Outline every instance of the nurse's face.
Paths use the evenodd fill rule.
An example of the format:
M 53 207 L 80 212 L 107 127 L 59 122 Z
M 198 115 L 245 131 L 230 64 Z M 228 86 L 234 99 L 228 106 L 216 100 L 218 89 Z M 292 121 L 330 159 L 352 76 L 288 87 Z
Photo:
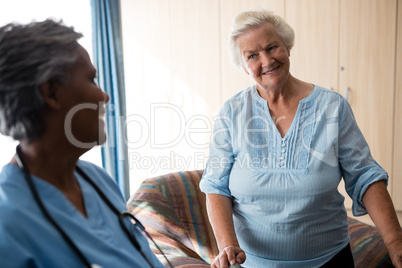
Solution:
M 92 64 L 86 50 L 80 45 L 77 50 L 78 57 L 69 75 L 69 80 L 63 87 L 63 92 L 67 110 L 65 122 L 70 125 L 72 137 L 68 137 L 71 142 L 77 144 L 84 143 L 89 147 L 104 143 L 106 140 L 106 134 L 104 129 L 105 123 L 103 119 L 105 112 L 105 103 L 109 101 L 109 96 L 99 88 L 95 81 L 96 75 L 96 70 Z M 64 130 L 68 132 L 69 128 Z

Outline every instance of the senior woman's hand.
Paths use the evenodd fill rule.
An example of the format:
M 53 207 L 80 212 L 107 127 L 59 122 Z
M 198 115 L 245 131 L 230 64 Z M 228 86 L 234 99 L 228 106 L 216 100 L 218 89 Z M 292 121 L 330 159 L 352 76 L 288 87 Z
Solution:
M 377 181 L 369 186 L 362 198 L 363 203 L 371 218 L 380 232 L 388 251 L 393 264 L 397 268 L 402 268 L 402 230 L 399 222 L 391 199 L 383 181 Z
M 402 240 L 398 240 L 392 243 L 387 246 L 388 248 L 389 254 L 393 264 L 396 268 L 402 268 Z
M 211 265 L 211 268 L 227 268 L 231 265 L 233 265 L 236 263 L 240 264 L 244 263 L 244 262 L 246 258 L 245 253 L 241 248 L 234 246 L 227 246 L 221 251 L 220 252 L 218 256 L 216 257 Z

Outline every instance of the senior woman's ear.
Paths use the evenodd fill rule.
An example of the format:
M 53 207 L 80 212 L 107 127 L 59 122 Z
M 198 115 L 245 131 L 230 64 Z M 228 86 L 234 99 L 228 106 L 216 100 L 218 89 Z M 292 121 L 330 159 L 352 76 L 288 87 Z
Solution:
M 50 80 L 45 82 L 40 85 L 40 92 L 42 96 L 44 102 L 49 108 L 57 110 L 61 107 L 60 98 L 60 92 L 61 86 L 56 83 L 55 82 Z
M 243 69 L 248 76 L 249 74 L 249 72 L 245 66 L 243 66 Z

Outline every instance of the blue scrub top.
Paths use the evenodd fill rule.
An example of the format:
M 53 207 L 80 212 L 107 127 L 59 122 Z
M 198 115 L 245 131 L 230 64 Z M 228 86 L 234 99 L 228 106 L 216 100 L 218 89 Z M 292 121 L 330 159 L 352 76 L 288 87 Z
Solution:
M 33 198 L 20 168 L 15 165 L 9 164 L 4 166 L 0 175 L 0 267 L 83 267 L 83 263 L 58 232 L 44 216 Z M 97 193 L 77 172 L 76 174 L 77 179 L 82 191 L 87 217 L 86 219 L 65 197 L 61 192 L 52 185 L 32 175 L 36 187 L 43 202 L 50 214 L 67 234 L 83 254 L 91 263 L 104 267 L 150 267 L 131 243 L 123 231 L 118 221 L 118 216 L 114 214 Z M 104 170 L 88 162 L 79 161 L 78 165 L 100 188 L 119 211 L 127 211 L 124 200 L 117 186 Z M 163 267 L 150 248 L 146 239 L 135 227 L 130 229 L 154 267 Z

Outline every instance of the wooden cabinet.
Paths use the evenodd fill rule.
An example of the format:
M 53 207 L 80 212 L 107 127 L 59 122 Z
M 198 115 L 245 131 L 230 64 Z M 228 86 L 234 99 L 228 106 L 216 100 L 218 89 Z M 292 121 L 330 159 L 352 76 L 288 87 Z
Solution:
M 357 122 L 370 146 L 373 155 L 379 164 L 392 175 L 392 151 L 394 96 L 395 66 L 396 20 L 396 0 L 362 0 L 358 1 L 342 0 L 340 4 L 340 52 L 339 65 L 343 70 L 339 72 L 339 91 L 343 94 L 348 87 L 349 102 L 354 112 Z
M 286 20 L 294 30 L 295 34 L 295 43 L 290 53 L 291 69 L 291 74 L 304 81 L 316 84 L 334 90 L 338 90 L 339 46 L 339 0 L 328 0 L 324 1 L 320 0 L 287 0 L 285 12 L 286 14 Z
M 326 1 L 314 0 L 297 1 L 289 0 L 286 3 L 286 19 L 295 30 L 296 36 L 295 47 L 291 53 L 292 70 L 293 75 L 309 82 L 333 89 L 347 97 L 355 115 L 357 122 L 369 145 L 373 156 L 376 160 L 390 175 L 389 190 L 395 200 L 396 196 L 395 188 L 399 178 L 393 178 L 394 99 L 396 24 L 397 14 L 396 9 L 397 5 L 396 0 L 330 0 Z M 351 207 L 351 200 L 347 197 L 346 206 Z M 343 185 L 339 188 L 345 193 Z
M 393 152 L 393 134 L 394 98 L 396 23 L 396 1 L 392 0 L 378 1 L 379 0 L 351 1 L 342 0 L 340 6 L 340 59 L 339 90 L 342 94 L 348 89 L 348 98 L 355 115 L 357 122 L 369 145 L 373 156 L 380 165 L 389 173 L 390 179 L 389 190 L 392 195 L 394 178 L 392 170 Z

